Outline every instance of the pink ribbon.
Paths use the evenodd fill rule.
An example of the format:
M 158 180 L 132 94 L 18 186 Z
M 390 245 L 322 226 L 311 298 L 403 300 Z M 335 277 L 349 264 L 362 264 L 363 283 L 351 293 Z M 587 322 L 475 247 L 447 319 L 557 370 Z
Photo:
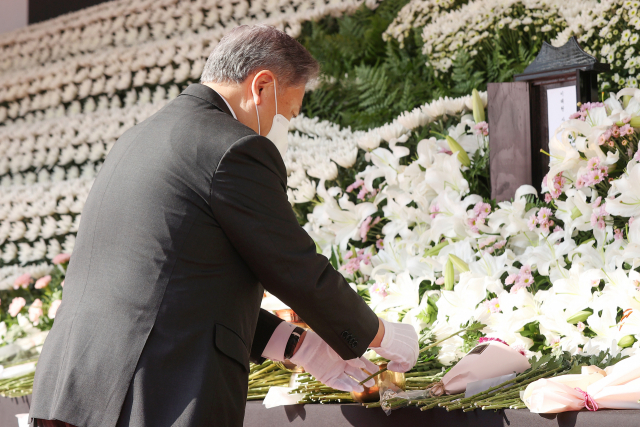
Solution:
M 577 387 L 574 389 L 583 394 L 584 400 L 584 407 L 590 411 L 596 411 L 599 409 L 598 405 L 594 399 L 586 392 Z

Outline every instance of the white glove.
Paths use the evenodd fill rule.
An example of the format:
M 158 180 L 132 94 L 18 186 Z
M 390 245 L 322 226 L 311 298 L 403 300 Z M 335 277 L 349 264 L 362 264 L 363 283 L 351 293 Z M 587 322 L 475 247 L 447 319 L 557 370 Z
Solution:
M 408 324 L 389 322 L 381 319 L 385 328 L 385 332 L 380 347 L 369 347 L 379 355 L 390 360 L 387 367 L 390 371 L 399 372 L 407 372 L 415 365 L 419 354 L 418 336 L 413 326 Z
M 299 349 L 290 359 L 292 363 L 303 367 L 319 381 L 330 387 L 345 391 L 361 392 L 365 390 L 359 382 L 379 370 L 378 366 L 363 357 L 352 359 L 345 361 L 327 344 L 315 332 L 307 331 L 305 338 Z M 371 379 L 365 384 L 369 387 L 376 383 Z M 366 369 L 370 374 L 363 372 L 361 368 Z

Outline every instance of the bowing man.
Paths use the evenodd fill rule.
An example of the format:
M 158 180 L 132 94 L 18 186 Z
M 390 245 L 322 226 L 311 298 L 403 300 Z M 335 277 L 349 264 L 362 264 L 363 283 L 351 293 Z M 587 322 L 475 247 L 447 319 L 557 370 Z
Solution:
M 125 427 L 213 426 L 238 427 L 243 424 L 250 361 L 289 359 L 329 386 L 346 391 L 363 390 L 359 382 L 378 368 L 361 356 L 369 347 L 390 360 L 389 369 L 406 372 L 415 364 L 418 354 L 417 335 L 412 326 L 380 320 L 322 254 L 317 254 L 314 242 L 299 225 L 287 197 L 287 175 L 283 158 L 286 151 L 289 120 L 299 114 L 306 84 L 318 75 L 319 64 L 299 42 L 273 27 L 258 25 L 233 28 L 214 48 L 204 68 L 200 84 L 193 84 L 152 116 L 125 132 L 115 143 L 96 178 L 85 205 L 74 251 L 68 267 L 62 303 L 42 352 L 36 370 L 30 416 L 32 426 Z M 259 308 L 265 288 L 302 316 L 314 331 L 304 331 Z

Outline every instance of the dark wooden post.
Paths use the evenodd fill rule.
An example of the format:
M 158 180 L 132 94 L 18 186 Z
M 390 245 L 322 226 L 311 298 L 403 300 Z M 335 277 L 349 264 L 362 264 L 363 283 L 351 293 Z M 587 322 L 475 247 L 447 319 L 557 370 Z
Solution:
M 512 83 L 488 83 L 488 97 L 490 101 L 488 115 L 490 126 L 490 173 L 492 198 L 502 201 L 511 199 L 519 186 L 532 181 L 531 138 L 530 125 L 529 84 L 525 82 L 516 82 Z
M 582 103 L 598 101 L 597 73 L 608 70 L 610 66 L 600 63 L 581 49 L 574 36 L 564 46 L 557 48 L 545 42 L 535 60 L 520 74 L 515 76 L 513 83 L 490 83 L 488 87 L 488 103 L 490 130 L 492 197 L 499 201 L 510 200 L 519 186 L 529 184 L 540 190 L 542 180 L 548 171 L 549 159 L 541 150 L 548 152 L 549 142 L 549 123 L 556 123 L 560 117 L 556 113 L 549 115 L 548 107 L 563 112 L 563 119 L 568 119 L 570 114 L 577 109 L 576 105 L 564 105 L 556 104 L 557 91 L 548 92 L 553 89 L 566 88 L 569 93 L 562 91 L 561 103 L 566 97 L 571 100 L 575 89 L 575 100 Z

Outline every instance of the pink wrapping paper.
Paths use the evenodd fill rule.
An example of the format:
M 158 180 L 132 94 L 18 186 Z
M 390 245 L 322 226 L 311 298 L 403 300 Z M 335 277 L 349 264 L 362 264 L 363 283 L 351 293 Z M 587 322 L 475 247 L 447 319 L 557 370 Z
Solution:
M 520 373 L 530 368 L 527 358 L 517 351 L 502 343 L 494 341 L 490 341 L 479 345 L 462 359 L 443 377 L 442 381 L 445 390 L 447 394 L 456 394 L 465 391 L 468 383 L 500 376 L 512 373 Z M 475 349 L 485 345 L 489 345 L 479 354 L 474 354 Z
M 530 384 L 525 390 L 522 398 L 528 408 L 534 413 L 556 413 L 568 411 L 576 411 L 585 408 L 585 400 L 591 406 L 590 410 L 594 409 L 593 404 L 597 405 L 597 409 L 640 409 L 640 360 L 640 356 L 633 356 L 603 370 L 595 366 L 582 367 L 582 374 L 561 376 L 549 379 L 540 379 Z

